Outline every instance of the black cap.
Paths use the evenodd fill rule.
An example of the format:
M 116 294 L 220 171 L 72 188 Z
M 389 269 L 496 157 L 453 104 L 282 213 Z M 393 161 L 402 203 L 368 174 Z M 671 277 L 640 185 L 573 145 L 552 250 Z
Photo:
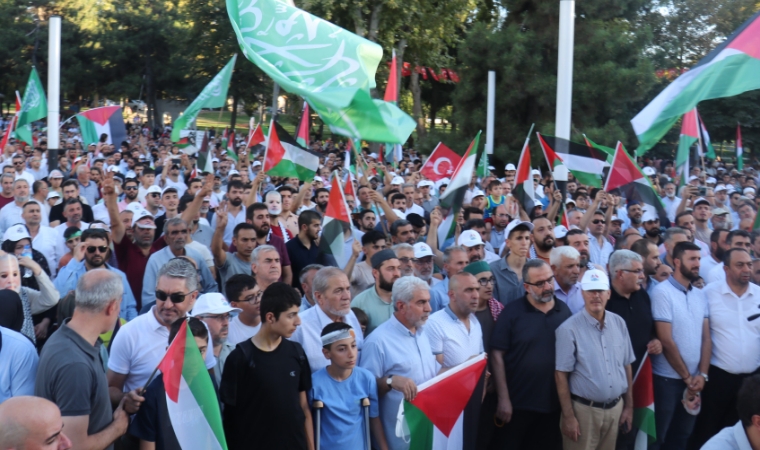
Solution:
M 372 256 L 371 261 L 373 269 L 379 269 L 385 261 L 392 259 L 397 259 L 397 257 L 393 250 L 387 249 L 378 252 Z

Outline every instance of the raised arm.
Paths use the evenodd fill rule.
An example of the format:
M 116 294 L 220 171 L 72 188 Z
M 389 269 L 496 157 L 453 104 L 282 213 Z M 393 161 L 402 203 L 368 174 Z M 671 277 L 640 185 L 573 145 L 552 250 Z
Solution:
M 581 219 L 580 223 L 580 227 L 581 231 L 586 231 L 589 223 L 600 206 L 602 201 L 607 198 L 606 194 L 603 190 L 599 190 L 596 195 L 591 205 Z
M 377 205 L 384 211 L 387 222 L 389 225 L 393 223 L 400 218 L 398 217 L 390 206 L 381 195 L 377 191 L 371 190 L 370 195 L 371 200 Z
M 443 220 L 442 218 L 441 207 L 436 206 L 430 214 L 430 225 L 427 236 L 426 242 L 434 252 L 434 263 L 439 267 L 443 267 L 444 253 L 438 249 L 438 229 Z
M 361 244 L 358 240 L 354 239 L 352 246 L 352 254 L 344 268 L 344 272 L 345 272 L 350 282 L 352 280 L 354 267 L 357 260 L 361 252 L 362 248 Z
M 221 267 L 225 264 L 227 255 L 224 249 L 224 240 L 223 242 L 224 232 L 228 221 L 227 208 L 227 202 L 222 202 L 217 209 L 215 216 L 217 218 L 216 222 L 216 226 L 211 243 L 211 251 L 214 258 L 215 267 Z
M 125 236 L 126 234 L 126 228 L 119 218 L 118 203 L 118 199 L 115 190 L 113 176 L 114 172 L 106 172 L 103 179 L 103 191 L 104 201 L 110 218 L 112 239 L 115 244 L 120 244 Z
M 261 169 L 252 182 L 252 188 L 247 198 L 245 203 L 247 208 L 248 207 L 257 201 L 257 196 L 261 185 L 264 181 L 267 175 Z
M 305 182 L 301 187 L 299 191 L 295 197 L 292 201 L 291 206 L 291 211 L 296 215 L 298 210 L 303 204 L 303 202 L 306 195 L 311 192 L 312 186 L 312 182 Z
M 212 191 L 214 178 L 214 174 L 208 174 L 203 181 L 201 189 L 197 192 L 195 197 L 192 202 L 189 203 L 181 215 L 181 218 L 187 223 L 191 223 L 192 220 L 197 217 L 205 197 L 210 195 Z

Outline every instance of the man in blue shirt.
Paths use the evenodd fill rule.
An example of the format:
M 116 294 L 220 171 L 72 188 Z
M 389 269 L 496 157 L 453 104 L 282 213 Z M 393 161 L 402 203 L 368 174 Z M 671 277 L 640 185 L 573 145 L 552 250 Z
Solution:
M 8 328 L 0 327 L 0 357 L 3 362 L 0 366 L 0 403 L 12 397 L 33 395 L 35 381 L 39 359 L 34 344 L 25 336 L 18 332 Z
M 61 295 L 76 289 L 77 282 L 84 273 L 97 268 L 104 268 L 118 274 L 122 279 L 124 286 L 120 316 L 129 321 L 137 316 L 136 302 L 125 274 L 121 271 L 107 264 L 106 259 L 110 242 L 108 234 L 104 229 L 87 229 L 82 233 L 80 246 L 84 254 L 82 260 L 78 260 L 76 256 L 63 268 L 59 272 L 54 282 L 55 287 Z M 75 251 L 76 255 L 81 253 Z

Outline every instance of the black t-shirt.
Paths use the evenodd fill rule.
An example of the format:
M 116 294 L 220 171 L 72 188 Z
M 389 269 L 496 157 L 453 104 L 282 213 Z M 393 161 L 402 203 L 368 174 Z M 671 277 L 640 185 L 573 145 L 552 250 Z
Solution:
M 53 206 L 50 211 L 49 220 L 51 222 L 55 221 L 59 221 L 62 223 L 66 222 L 66 218 L 63 216 L 64 202 Z M 92 208 L 88 205 L 82 204 L 82 221 L 88 223 L 92 223 L 94 219 Z
M 224 405 L 223 424 L 229 450 L 257 448 L 267 449 L 298 450 L 307 448 L 304 424 L 305 416 L 300 404 L 300 393 L 311 390 L 311 372 L 308 360 L 300 344 L 283 339 L 278 347 L 270 352 L 261 351 L 249 340 L 243 341 L 231 352 L 226 361 L 220 387 L 220 398 Z
M 635 374 L 647 350 L 647 344 L 654 336 L 654 322 L 651 307 L 651 300 L 645 289 L 641 289 L 631 294 L 630 299 L 627 299 L 619 294 L 611 286 L 611 294 L 606 306 L 606 310 L 610 311 L 622 317 L 626 324 L 636 360 L 632 365 L 632 372 Z
M 544 413 L 554 412 L 560 410 L 555 380 L 555 330 L 572 315 L 567 305 L 555 297 L 555 306 L 547 314 L 537 309 L 524 296 L 507 304 L 499 316 L 491 338 L 491 350 L 496 349 L 504 351 L 503 358 L 507 383 L 513 408 Z

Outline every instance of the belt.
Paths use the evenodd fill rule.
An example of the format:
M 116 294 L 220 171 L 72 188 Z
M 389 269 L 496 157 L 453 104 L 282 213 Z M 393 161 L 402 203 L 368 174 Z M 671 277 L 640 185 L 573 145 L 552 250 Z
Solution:
M 572 394 L 571 395 L 572 400 L 576 401 L 584 405 L 602 409 L 610 409 L 616 406 L 621 399 L 621 396 L 611 401 L 607 402 L 601 402 L 589 400 L 579 396 Z

